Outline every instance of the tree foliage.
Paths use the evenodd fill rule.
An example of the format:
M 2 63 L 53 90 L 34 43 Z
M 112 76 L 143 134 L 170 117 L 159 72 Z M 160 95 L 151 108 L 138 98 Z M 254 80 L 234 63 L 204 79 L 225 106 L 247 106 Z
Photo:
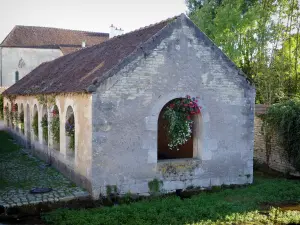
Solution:
M 271 104 L 299 94 L 299 55 L 300 38 L 299 34 L 300 24 L 300 14 L 299 5 L 297 0 L 213 0 L 187 0 L 187 5 L 189 9 L 189 15 L 196 25 L 212 39 L 247 75 L 250 79 L 254 80 L 257 90 L 257 102 Z

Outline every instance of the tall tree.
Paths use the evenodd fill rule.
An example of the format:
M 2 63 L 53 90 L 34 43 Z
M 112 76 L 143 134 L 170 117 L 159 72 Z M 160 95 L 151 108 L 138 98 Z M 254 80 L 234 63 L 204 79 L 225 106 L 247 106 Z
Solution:
M 300 91 L 298 86 L 299 74 L 297 67 L 299 61 L 299 36 L 292 37 L 295 33 L 299 33 L 299 5 L 297 0 L 224 0 L 220 1 L 214 0 L 205 0 L 201 1 L 193 0 L 187 0 L 190 11 L 189 17 L 246 73 L 248 77 L 255 81 L 257 92 L 257 102 L 272 104 L 271 103 L 279 101 L 287 96 L 295 95 Z

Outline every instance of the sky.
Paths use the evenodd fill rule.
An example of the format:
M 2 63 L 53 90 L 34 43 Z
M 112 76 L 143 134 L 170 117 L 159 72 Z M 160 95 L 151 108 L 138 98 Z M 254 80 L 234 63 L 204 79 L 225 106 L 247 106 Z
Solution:
M 128 32 L 151 24 L 182 13 L 186 13 L 187 9 L 185 4 L 185 0 L 0 0 L 1 13 L 0 14 L 0 44 L 15 25 L 24 25 L 37 26 L 52 27 L 99 32 L 105 32 L 109 33 L 109 28 L 111 24 Z

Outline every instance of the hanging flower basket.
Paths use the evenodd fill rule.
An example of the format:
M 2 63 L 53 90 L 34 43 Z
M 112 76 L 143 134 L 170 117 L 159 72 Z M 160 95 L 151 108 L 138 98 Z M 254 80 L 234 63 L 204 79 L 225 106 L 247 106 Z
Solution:
M 167 128 L 168 141 L 169 141 L 168 145 L 171 150 L 175 149 L 179 151 L 179 146 L 184 144 L 191 138 L 192 132 L 193 121 L 192 116 L 195 115 L 200 114 L 201 107 L 198 106 L 197 102 L 198 102 L 197 98 L 191 98 L 190 96 L 186 96 L 186 98 L 176 99 L 170 102 L 166 108 L 163 114 L 163 118 L 167 120 L 167 124 L 166 128 Z

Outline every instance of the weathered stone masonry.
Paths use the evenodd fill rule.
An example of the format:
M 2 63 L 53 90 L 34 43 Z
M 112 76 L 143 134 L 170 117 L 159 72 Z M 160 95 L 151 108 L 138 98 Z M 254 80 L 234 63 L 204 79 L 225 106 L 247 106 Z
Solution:
M 252 183 L 253 152 L 252 154 L 253 143 L 254 89 L 250 87 L 236 69 L 229 66 L 222 56 L 215 50 L 213 45 L 204 41 L 198 40 L 194 29 L 183 23 L 183 27 L 177 26 L 161 43 L 154 43 L 157 47 L 145 57 L 141 55 L 126 66 L 119 72 L 105 81 L 93 95 L 93 166 L 92 170 L 93 178 L 93 195 L 105 194 L 105 185 L 117 185 L 123 193 L 129 192 L 148 193 L 148 182 L 156 178 L 163 181 L 163 190 L 172 191 L 190 186 L 201 186 L 206 187 L 214 185 Z M 202 106 L 202 128 L 200 133 L 198 150 L 194 155 L 194 159 L 157 161 L 157 126 L 158 116 L 163 106 L 172 99 L 184 97 L 187 95 L 200 96 L 199 106 Z
M 266 137 L 263 132 L 262 127 L 263 122 L 260 116 L 266 112 L 267 106 L 261 105 L 256 105 L 256 113 L 254 122 L 255 126 L 255 131 L 254 154 L 254 160 L 259 164 L 264 164 L 271 168 L 280 172 L 287 173 L 299 176 L 295 169 L 287 159 L 285 151 L 279 142 L 279 137 L 276 135 L 272 136 L 270 140 L 266 140 Z

